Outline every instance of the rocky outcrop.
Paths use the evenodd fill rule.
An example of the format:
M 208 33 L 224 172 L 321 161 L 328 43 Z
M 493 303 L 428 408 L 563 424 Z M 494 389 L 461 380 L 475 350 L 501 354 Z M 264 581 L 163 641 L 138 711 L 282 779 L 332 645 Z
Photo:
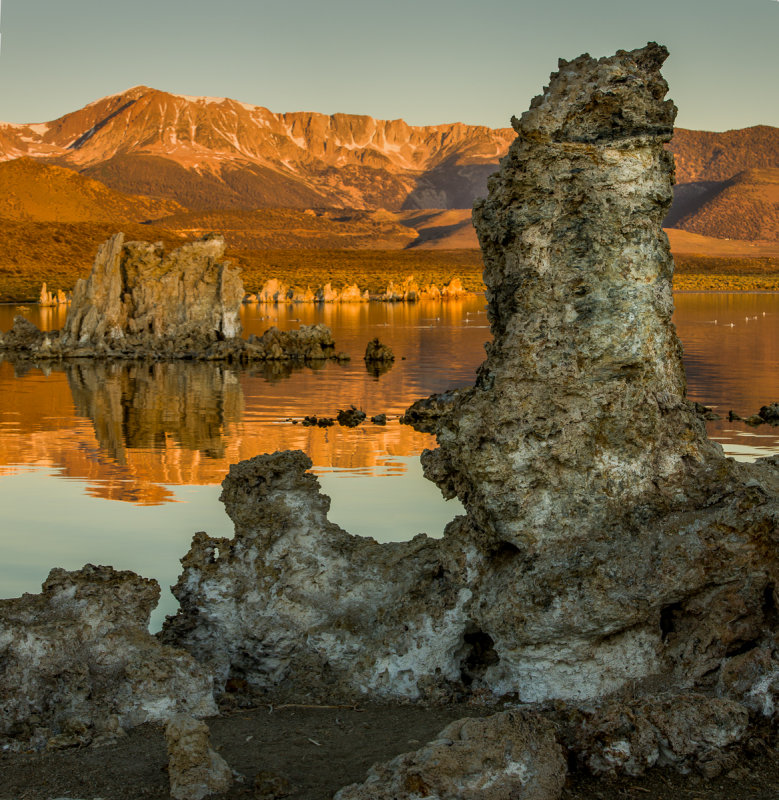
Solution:
M 187 653 L 161 644 L 147 632 L 150 615 L 160 596 L 159 584 L 132 573 L 88 565 L 78 571 L 52 570 L 38 595 L 26 594 L 19 598 L 0 600 L 0 740 L 13 748 L 59 748 L 112 739 L 124 729 L 149 721 L 163 720 L 180 710 L 200 717 L 216 713 L 210 674 Z
M 536 715 L 511 710 L 485 718 L 457 720 L 441 731 L 435 739 L 415 752 L 403 754 L 389 762 L 372 767 L 365 782 L 343 788 L 335 795 L 334 800 L 414 800 L 421 797 L 443 800 L 557 800 L 561 794 L 567 771 L 562 749 L 556 741 L 552 724 Z
M 653 696 L 625 701 L 610 701 L 594 709 L 585 709 L 568 732 L 562 724 L 562 739 L 568 738 L 570 750 L 581 764 L 594 774 L 625 774 L 637 776 L 654 766 L 672 767 L 685 773 L 694 768 L 707 777 L 716 777 L 725 769 L 735 767 L 736 759 L 733 747 L 743 739 L 748 730 L 749 712 L 743 705 L 729 700 L 697 694 L 675 694 L 666 696 Z
M 561 64 L 543 94 L 514 125 L 517 138 L 474 215 L 484 254 L 493 341 L 473 386 L 434 406 L 439 448 L 422 456 L 426 474 L 450 497 L 458 496 L 467 512 L 447 526 L 444 537 L 385 545 L 351 536 L 327 520 L 328 498 L 321 494 L 302 452 L 260 456 L 232 467 L 221 496 L 236 527 L 231 541 L 197 534 L 175 591 L 182 611 L 167 623 L 166 639 L 181 645 L 213 667 L 221 682 L 236 674 L 254 691 L 299 696 L 438 698 L 476 694 L 511 695 L 526 703 L 562 700 L 578 705 L 628 687 L 640 694 L 645 683 L 680 690 L 720 691 L 729 701 L 761 696 L 766 708 L 773 702 L 774 671 L 743 663 L 744 654 L 769 647 L 777 624 L 779 477 L 775 459 L 744 466 L 723 457 L 686 395 L 680 345 L 671 322 L 673 264 L 661 223 L 671 199 L 672 158 L 666 150 L 675 112 L 659 70 L 667 51 L 655 44 L 599 60 L 584 56 Z
M 396 359 L 392 348 L 380 341 L 377 336 L 367 344 L 364 356 L 364 361 L 369 364 L 378 362 L 382 363 L 392 362 Z
M 435 433 L 439 422 L 443 416 L 449 412 L 461 394 L 461 390 L 451 389 L 439 394 L 435 393 L 427 398 L 422 398 L 414 402 L 399 419 L 399 423 L 409 425 L 419 432 L 428 433 Z
M 46 282 L 43 282 L 41 288 L 38 301 L 38 305 L 42 307 L 52 307 L 66 304 L 71 301 L 69 297 L 63 290 L 59 289 L 55 292 L 48 291 Z
M 238 272 L 221 259 L 224 253 L 224 239 L 211 235 L 166 254 L 160 244 L 124 241 L 123 234 L 117 234 L 100 247 L 89 279 L 78 281 L 63 331 L 44 332 L 22 317 L 16 317 L 13 328 L 0 337 L 0 352 L 31 359 L 87 358 L 220 360 L 246 362 L 269 361 L 319 361 L 336 357 L 331 331 L 324 325 L 301 326 L 299 330 L 281 332 L 273 327 L 260 337 L 253 335 L 246 341 L 242 339 L 239 312 L 244 293 Z M 287 290 L 279 284 L 278 292 Z
M 365 412 L 352 405 L 350 408 L 338 411 L 337 416 L 338 424 L 344 427 L 355 428 L 364 422 L 367 416 Z
M 238 271 L 222 260 L 225 246 L 223 237 L 209 236 L 166 254 L 161 244 L 138 242 L 125 243 L 123 234 L 117 234 L 99 248 L 91 274 L 88 279 L 77 282 L 70 311 L 62 335 L 63 345 L 99 348 L 125 341 L 131 345 L 142 346 L 146 339 L 174 339 L 185 347 L 202 349 L 202 343 L 240 337 L 239 306 L 244 293 Z
M 225 792 L 229 789 L 233 781 L 232 771 L 223 758 L 211 748 L 209 730 L 206 724 L 186 714 L 176 714 L 167 721 L 165 731 L 168 753 L 168 772 L 170 784 L 170 796 L 176 800 L 199 800 L 210 795 Z

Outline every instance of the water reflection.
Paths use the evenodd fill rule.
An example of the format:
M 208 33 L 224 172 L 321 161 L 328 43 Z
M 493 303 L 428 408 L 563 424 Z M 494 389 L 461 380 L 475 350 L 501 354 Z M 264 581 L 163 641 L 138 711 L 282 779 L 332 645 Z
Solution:
M 54 366 L 0 363 L 0 476 L 43 465 L 61 476 L 84 479 L 87 495 L 149 505 L 173 501 L 171 486 L 220 483 L 230 464 L 262 452 L 291 448 L 305 449 L 319 473 L 389 476 L 406 474 L 409 460 L 434 443 L 433 438 L 399 425 L 397 419 L 411 402 L 422 396 L 471 383 L 489 335 L 482 296 L 460 302 L 404 304 L 353 304 L 245 307 L 242 312 L 245 333 L 260 333 L 273 323 L 284 329 L 321 322 L 331 326 L 338 349 L 351 353 L 352 362 L 318 364 L 315 369 L 292 363 L 272 363 L 243 370 L 212 363 L 123 363 L 75 362 Z M 690 398 L 713 406 L 724 418 L 731 407 L 744 416 L 779 398 L 779 295 L 765 294 L 677 294 L 675 322 L 684 344 Z M 727 452 L 741 459 L 779 451 L 779 430 L 766 428 L 754 429 L 724 420 L 709 423 L 710 434 L 723 443 Z M 307 415 L 332 416 L 351 405 L 389 417 L 386 428 L 368 423 L 352 430 L 307 428 L 292 423 Z M 367 342 L 376 336 L 393 348 L 397 358 L 388 372 L 362 361 Z M 64 319 L 65 309 L 32 307 L 24 314 L 43 327 L 57 327 Z M 16 309 L 1 307 L 0 330 L 10 326 Z
M 173 363 L 102 363 L 88 360 L 64 365 L 77 414 L 91 419 L 98 442 L 103 452 L 120 465 L 128 464 L 128 451 L 136 449 L 165 451 L 171 441 L 174 448 L 197 451 L 206 458 L 221 459 L 225 458 L 225 437 L 228 425 L 238 425 L 244 411 L 243 394 L 236 372 L 221 365 L 210 363 L 185 364 Z
M 751 460 L 779 452 L 779 429 L 769 427 L 751 428 L 741 423 L 728 421 L 727 414 L 732 409 L 743 417 L 755 413 L 761 406 L 779 400 L 779 293 L 682 293 L 675 296 L 676 311 L 674 320 L 683 343 L 689 398 L 712 407 L 723 419 L 706 423 L 710 437 L 721 443 L 727 454 L 739 460 Z

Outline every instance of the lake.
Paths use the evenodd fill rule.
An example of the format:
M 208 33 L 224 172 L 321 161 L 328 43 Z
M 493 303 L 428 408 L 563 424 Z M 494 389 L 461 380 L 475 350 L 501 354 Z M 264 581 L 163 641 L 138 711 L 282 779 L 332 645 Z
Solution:
M 261 333 L 273 323 L 284 330 L 321 321 L 332 328 L 337 347 L 353 356 L 349 363 L 326 362 L 316 369 L 273 365 L 246 369 L 210 363 L 106 364 L 82 362 L 42 369 L 17 370 L 10 362 L 0 363 L 0 501 L 3 511 L 0 597 L 38 591 L 51 566 L 77 569 L 89 562 L 133 570 L 162 583 L 163 597 L 151 623 L 154 630 L 176 606 L 166 587 L 174 583 L 193 532 L 203 529 L 216 536 L 232 536 L 232 526 L 219 501 L 220 483 L 232 462 L 281 449 L 301 449 L 310 455 L 324 491 L 332 498 L 331 519 L 351 532 L 385 541 L 407 539 L 422 531 L 436 537 L 461 509 L 457 501 L 444 502 L 435 486 L 423 479 L 417 456 L 435 440 L 396 421 L 413 400 L 450 387 L 471 385 L 489 336 L 483 295 L 462 300 L 411 304 L 253 305 L 242 308 L 244 334 Z M 675 322 L 684 346 L 690 398 L 714 407 L 725 419 L 708 423 L 710 434 L 735 458 L 748 459 L 779 452 L 779 430 L 726 421 L 730 408 L 745 416 L 779 399 L 779 294 L 677 293 Z M 351 405 L 389 417 L 386 427 L 366 423 L 355 429 L 303 427 L 298 421 L 310 414 L 330 416 Z M 393 348 L 398 360 L 383 375 L 367 370 L 361 354 L 374 335 Z M 22 313 L 43 328 L 63 326 L 66 310 L 31 307 Z M 10 328 L 17 307 L 0 305 L 0 331 Z

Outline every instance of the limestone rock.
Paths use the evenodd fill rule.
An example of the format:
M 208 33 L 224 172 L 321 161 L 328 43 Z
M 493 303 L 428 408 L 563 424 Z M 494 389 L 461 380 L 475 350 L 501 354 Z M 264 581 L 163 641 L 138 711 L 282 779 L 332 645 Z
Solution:
M 327 520 L 328 498 L 320 494 L 300 452 L 260 456 L 231 468 L 222 496 L 236 529 L 229 543 L 197 535 L 176 588 L 182 611 L 168 625 L 165 635 L 213 666 L 222 681 L 235 671 L 256 691 L 403 698 L 442 698 L 473 694 L 516 695 L 522 702 L 585 701 L 656 679 L 678 691 L 718 689 L 722 667 L 739 654 L 768 645 L 777 629 L 775 590 L 779 583 L 779 470 L 774 460 L 738 465 L 707 439 L 703 421 L 686 398 L 680 346 L 671 321 L 673 263 L 661 225 L 671 199 L 672 157 L 665 149 L 676 113 L 659 70 L 667 51 L 654 44 L 598 60 L 585 56 L 561 64 L 545 92 L 514 125 L 518 136 L 474 215 L 484 255 L 493 342 L 472 386 L 441 405 L 436 428 L 439 449 L 423 454 L 424 469 L 448 497 L 458 496 L 467 512 L 448 525 L 443 538 L 384 545 L 349 535 Z
M 654 697 L 628 702 L 611 702 L 585 715 L 585 719 L 577 731 L 572 749 L 593 774 L 610 774 L 625 773 L 637 777 L 653 766 L 671 766 L 685 772 L 695 765 L 708 777 L 715 777 L 728 763 L 726 749 L 742 740 L 747 730 L 749 715 L 745 707 L 732 701 L 693 694 L 684 694 L 667 697 Z
M 239 309 L 244 292 L 237 270 L 221 260 L 224 254 L 224 239 L 214 236 L 185 245 L 166 255 L 161 245 L 142 242 L 125 243 L 123 234 L 118 234 L 100 247 L 90 277 L 77 283 L 62 337 L 63 345 L 74 344 L 96 346 L 150 335 L 157 338 L 201 338 L 208 341 L 240 337 Z
M 46 282 L 43 281 L 39 295 L 38 305 L 42 307 L 50 307 L 57 304 L 56 295 L 48 290 Z
M 291 301 L 293 303 L 312 303 L 316 300 L 314 292 L 309 288 L 304 289 L 306 290 L 295 289 L 292 294 Z
M 365 362 L 391 362 L 395 360 L 395 356 L 393 351 L 388 345 L 384 344 L 376 337 L 367 344 L 364 356 Z
M 444 299 L 458 299 L 466 295 L 467 293 L 462 284 L 461 279 L 454 277 L 445 284 L 441 291 L 441 297 Z
M 343 288 L 344 289 L 340 292 L 339 301 L 342 302 L 367 302 L 369 298 L 367 291 L 362 292 L 357 284 L 350 284 Z
M 210 748 L 209 730 L 206 724 L 186 714 L 176 714 L 167 721 L 165 729 L 169 759 L 168 768 L 171 797 L 175 800 L 199 800 L 210 795 L 227 791 L 232 784 L 232 771 L 223 758 Z
M 277 279 L 273 278 L 267 281 L 257 294 L 257 302 L 262 303 L 276 303 L 285 302 L 289 294 L 289 289 L 284 283 Z
M 19 598 L 0 600 L 0 740 L 11 740 L 11 745 L 40 747 L 53 739 L 52 747 L 86 743 L 119 727 L 126 728 L 166 717 L 179 710 L 200 716 L 216 713 L 211 675 L 186 652 L 162 645 L 147 632 L 149 617 L 159 598 L 159 584 L 128 572 L 117 572 L 111 568 L 88 565 L 76 572 L 53 568 L 39 595 L 26 594 Z
M 3 335 L 2 344 L 4 348 L 14 351 L 29 352 L 37 352 L 47 338 L 47 334 L 43 332 L 33 323 L 20 315 L 15 315 L 12 328 Z
M 315 293 L 315 301 L 319 303 L 329 303 L 336 302 L 339 296 L 337 292 L 328 281 L 324 286 L 317 289 Z
M 335 795 L 334 800 L 414 800 L 421 797 L 443 800 L 557 800 L 561 795 L 567 770 L 562 748 L 556 743 L 553 725 L 540 717 L 516 711 L 509 711 L 485 718 L 462 719 L 454 722 L 441 731 L 435 739 L 415 752 L 404 754 L 387 763 L 373 766 L 365 783 L 344 787 Z

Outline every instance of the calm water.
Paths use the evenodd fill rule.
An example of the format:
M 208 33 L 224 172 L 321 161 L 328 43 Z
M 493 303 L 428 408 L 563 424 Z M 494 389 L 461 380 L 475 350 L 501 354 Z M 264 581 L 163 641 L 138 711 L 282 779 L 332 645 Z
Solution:
M 435 487 L 422 478 L 417 456 L 435 440 L 398 423 L 397 418 L 414 399 L 451 387 L 471 384 L 489 335 L 482 297 L 459 302 L 314 306 L 245 306 L 244 331 L 260 333 L 272 323 L 286 329 L 321 321 L 332 327 L 338 348 L 353 355 L 348 364 L 327 363 L 319 369 L 236 369 L 213 364 L 100 365 L 82 364 L 18 373 L 10 363 L 0 363 L 0 501 L 2 505 L 0 597 L 38 590 L 52 565 L 75 570 L 91 560 L 159 579 L 165 593 L 152 625 L 173 609 L 174 601 L 165 589 L 177 578 L 179 561 L 196 529 L 229 537 L 233 529 L 218 500 L 220 482 L 232 462 L 276 449 L 301 448 L 310 455 L 325 492 L 333 498 L 331 519 L 352 532 L 384 541 L 409 538 L 420 531 L 439 536 L 446 522 L 461 510 L 456 501 L 445 503 Z M 729 408 L 746 415 L 779 398 L 779 294 L 679 294 L 676 323 L 685 348 L 689 395 L 727 415 Z M 749 458 L 779 452 L 779 432 L 721 421 L 710 423 L 710 432 L 734 457 Z M 367 424 L 355 428 L 304 428 L 291 422 L 308 414 L 333 415 L 351 404 L 391 418 L 386 428 Z M 361 361 L 366 342 L 375 335 L 392 346 L 398 359 L 390 371 L 376 376 Z M 62 327 L 65 310 L 31 308 L 23 314 L 44 328 Z M 7 330 L 17 309 L 0 305 L 0 330 Z

